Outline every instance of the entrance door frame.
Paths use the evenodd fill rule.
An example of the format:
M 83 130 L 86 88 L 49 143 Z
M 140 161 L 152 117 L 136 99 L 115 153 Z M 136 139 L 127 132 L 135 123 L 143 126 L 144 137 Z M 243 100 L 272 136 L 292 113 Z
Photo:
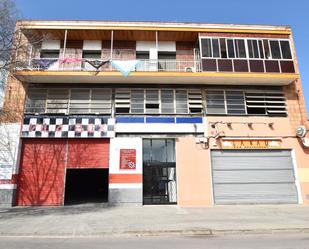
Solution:
M 175 188 L 176 202 L 172 202 L 152 203 L 145 203 L 144 198 L 144 191 L 145 187 L 144 180 L 143 181 L 143 205 L 177 205 L 178 201 L 177 189 L 178 189 L 177 173 L 176 160 L 176 138 L 172 137 L 173 138 L 167 137 L 143 137 L 143 142 L 146 140 L 152 140 L 150 141 L 157 140 L 162 140 L 166 141 L 167 140 L 171 140 L 173 141 L 174 157 L 174 162 L 156 163 L 158 162 L 151 163 L 149 163 L 154 165 L 149 167 L 158 167 L 160 166 L 158 165 L 166 164 L 167 167 L 165 168 L 174 168 L 175 170 Z M 143 148 L 143 177 L 145 174 L 145 165 L 146 163 L 144 161 L 144 145 Z M 172 164 L 175 166 L 169 166 L 171 167 L 167 166 L 170 165 Z M 165 147 L 167 147 L 166 144 L 165 142 Z

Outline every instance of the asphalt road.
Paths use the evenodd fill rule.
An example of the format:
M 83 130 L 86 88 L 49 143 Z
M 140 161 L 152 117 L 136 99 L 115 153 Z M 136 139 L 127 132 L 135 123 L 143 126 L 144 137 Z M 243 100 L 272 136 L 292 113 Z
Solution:
M 202 248 L 211 249 L 257 249 L 261 248 L 266 249 L 309 249 L 309 234 L 274 234 L 270 235 L 231 235 L 195 237 L 140 237 L 120 238 L 116 237 L 102 238 L 41 238 L 1 237 L 0 240 L 0 248 L 5 249 L 45 249 L 49 248 L 58 249 L 120 249 L 142 249 L 146 248 L 153 249 L 169 249 L 173 248 L 182 249 L 198 249 Z

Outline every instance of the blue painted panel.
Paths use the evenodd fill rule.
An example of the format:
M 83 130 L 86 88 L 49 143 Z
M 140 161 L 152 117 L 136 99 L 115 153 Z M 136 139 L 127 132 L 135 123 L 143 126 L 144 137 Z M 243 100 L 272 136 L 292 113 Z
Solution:
M 144 117 L 117 117 L 116 119 L 116 123 L 144 123 Z
M 173 117 L 146 117 L 146 123 L 175 123 L 175 118 Z
M 177 117 L 176 119 L 176 123 L 203 123 L 203 121 L 202 117 Z

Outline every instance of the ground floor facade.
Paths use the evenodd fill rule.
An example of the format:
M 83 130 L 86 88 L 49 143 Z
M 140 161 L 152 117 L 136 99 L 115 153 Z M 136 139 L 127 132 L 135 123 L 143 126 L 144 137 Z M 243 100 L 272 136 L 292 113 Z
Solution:
M 289 122 L 287 118 L 248 117 L 240 119 L 236 117 L 150 117 L 122 117 L 112 120 L 100 118 L 100 122 L 95 118 L 75 119 L 74 123 L 58 118 L 49 118 L 49 129 L 54 125 L 54 131 L 45 134 L 41 124 L 46 118 L 31 117 L 22 124 L 21 138 L 16 145 L 15 166 L 10 170 L 1 167 L 0 193 L 2 205 L 33 206 L 49 206 L 68 205 L 91 202 L 105 202 L 111 205 L 147 205 L 174 204 L 183 207 L 198 207 L 231 204 L 301 204 L 305 205 L 309 203 L 309 152 L 289 129 Z

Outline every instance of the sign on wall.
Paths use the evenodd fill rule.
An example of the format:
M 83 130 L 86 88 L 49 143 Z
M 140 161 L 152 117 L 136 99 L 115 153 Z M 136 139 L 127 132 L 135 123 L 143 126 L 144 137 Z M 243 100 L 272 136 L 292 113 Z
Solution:
M 120 149 L 120 164 L 119 166 L 120 170 L 135 170 L 136 168 L 136 149 Z
M 222 141 L 222 148 L 225 149 L 271 149 L 280 148 L 281 146 L 281 141 L 279 140 L 224 140 L 226 141 Z

